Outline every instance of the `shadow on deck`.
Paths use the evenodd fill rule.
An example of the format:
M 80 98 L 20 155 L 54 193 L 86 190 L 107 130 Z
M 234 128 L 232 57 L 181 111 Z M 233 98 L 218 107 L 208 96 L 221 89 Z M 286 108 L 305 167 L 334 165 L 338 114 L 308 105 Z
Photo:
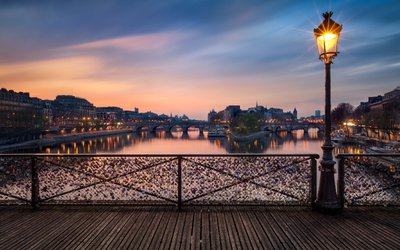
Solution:
M 0 207 L 0 249 L 149 249 L 400 249 L 400 207 L 356 207 L 345 209 L 342 215 L 328 216 L 313 212 L 308 208 L 298 207 L 269 207 L 211 206 L 185 207 L 182 212 L 177 212 L 176 207 L 125 207 L 89 206 L 83 207 L 74 206 L 70 207 L 42 207 L 38 212 L 22 207 Z

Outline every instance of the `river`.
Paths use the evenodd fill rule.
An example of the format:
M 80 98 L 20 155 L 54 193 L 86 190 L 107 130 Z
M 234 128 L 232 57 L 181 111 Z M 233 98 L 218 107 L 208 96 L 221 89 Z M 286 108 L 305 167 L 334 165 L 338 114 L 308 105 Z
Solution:
M 164 131 L 159 131 L 152 133 L 145 131 L 139 134 L 134 133 L 109 136 L 94 139 L 59 145 L 51 147 L 45 147 L 16 151 L 13 152 L 58 153 L 74 154 L 87 153 L 137 154 L 213 154 L 246 153 L 283 154 L 322 153 L 321 146 L 323 142 L 322 135 L 315 130 L 311 130 L 306 134 L 302 131 L 295 131 L 291 133 L 281 132 L 277 134 L 269 134 L 263 137 L 249 142 L 241 143 L 236 142 L 229 138 L 208 138 L 206 130 L 203 135 L 195 130 L 187 133 L 177 132 L 167 133 Z M 360 149 L 350 146 L 336 148 L 334 153 L 360 153 Z

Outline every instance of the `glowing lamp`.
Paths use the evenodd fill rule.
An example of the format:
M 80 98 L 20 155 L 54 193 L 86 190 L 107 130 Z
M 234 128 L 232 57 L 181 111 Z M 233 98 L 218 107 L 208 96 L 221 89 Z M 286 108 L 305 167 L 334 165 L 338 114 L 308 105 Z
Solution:
M 314 34 L 316 38 L 317 46 L 318 47 L 319 59 L 324 61 L 326 63 L 331 63 L 333 58 L 335 58 L 339 52 L 338 51 L 338 44 L 340 33 L 342 26 L 331 19 L 333 12 L 325 12 L 323 14 L 324 20 L 318 27 L 314 29 Z

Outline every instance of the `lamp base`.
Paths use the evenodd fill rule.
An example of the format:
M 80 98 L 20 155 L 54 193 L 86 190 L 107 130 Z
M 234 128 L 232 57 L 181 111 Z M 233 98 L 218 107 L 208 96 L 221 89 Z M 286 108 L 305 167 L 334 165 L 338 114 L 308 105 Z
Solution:
M 330 202 L 320 201 L 318 201 L 314 204 L 313 209 L 314 210 L 324 214 L 329 214 L 333 215 L 340 214 L 342 211 L 342 207 L 336 201 Z

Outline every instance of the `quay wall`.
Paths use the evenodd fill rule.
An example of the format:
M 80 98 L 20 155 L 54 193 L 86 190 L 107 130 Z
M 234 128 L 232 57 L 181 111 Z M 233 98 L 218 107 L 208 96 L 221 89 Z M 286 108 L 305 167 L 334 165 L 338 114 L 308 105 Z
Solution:
M 44 138 L 35 140 L 27 141 L 26 142 L 0 146 L 0 152 L 13 151 L 13 150 L 35 148 L 40 147 L 53 146 L 65 143 L 69 143 L 84 140 L 100 137 L 113 135 L 130 133 L 133 131 L 130 129 L 122 129 L 124 130 L 101 131 L 96 132 L 84 133 L 70 134 L 57 136 L 50 138 Z

